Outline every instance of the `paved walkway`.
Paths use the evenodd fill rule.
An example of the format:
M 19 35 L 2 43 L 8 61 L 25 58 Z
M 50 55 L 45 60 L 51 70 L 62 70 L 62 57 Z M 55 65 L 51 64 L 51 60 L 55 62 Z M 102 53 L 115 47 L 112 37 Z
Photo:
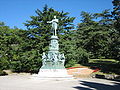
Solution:
M 33 79 L 29 78 L 32 76 L 28 75 L 12 75 L 8 76 L 0 76 L 0 90 L 120 90 L 120 82 L 116 81 L 107 80 L 101 79 L 90 78 L 76 79 L 71 79 L 67 80 L 63 79 L 64 80 L 56 79 L 49 79 L 43 80 L 37 79 Z

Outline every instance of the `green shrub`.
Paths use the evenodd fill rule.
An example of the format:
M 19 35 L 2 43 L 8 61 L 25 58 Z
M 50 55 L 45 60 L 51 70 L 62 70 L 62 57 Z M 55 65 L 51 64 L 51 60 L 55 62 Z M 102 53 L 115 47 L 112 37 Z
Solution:
M 79 64 L 87 64 L 89 59 L 89 52 L 88 54 L 86 50 L 82 48 L 78 48 L 77 52 L 78 56 L 77 54 L 77 60 Z
M 1 70 L 5 69 L 9 69 L 9 60 L 8 62 L 7 58 L 3 57 L 1 58 L 0 59 L 0 68 Z
M 89 55 L 86 50 L 82 48 L 79 48 L 74 51 L 71 51 L 71 53 L 67 53 L 65 54 L 66 62 L 65 66 L 67 67 L 71 67 L 75 65 L 76 64 L 87 64 L 89 59 Z
M 11 64 L 11 68 L 13 72 L 21 72 L 22 68 L 22 63 L 19 61 L 12 61 Z
M 27 51 L 21 54 L 21 55 L 18 60 L 15 60 L 11 61 L 11 68 L 13 72 L 22 72 L 37 73 L 38 72 L 41 66 L 42 60 L 41 62 L 41 57 L 39 54 L 38 56 L 35 50 L 30 50 L 32 51 Z
M 0 76 L 9 75 L 7 73 L 1 70 L 0 71 Z
M 66 68 L 74 66 L 76 64 L 76 60 L 69 60 L 66 64 L 65 66 Z

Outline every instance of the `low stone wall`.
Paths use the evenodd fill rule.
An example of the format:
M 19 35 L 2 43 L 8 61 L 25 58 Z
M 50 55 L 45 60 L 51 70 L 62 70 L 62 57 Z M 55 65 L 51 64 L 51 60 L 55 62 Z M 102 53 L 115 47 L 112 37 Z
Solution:
M 92 74 L 91 77 L 94 78 L 107 79 L 113 79 L 120 80 L 120 75 L 116 75 L 108 74 L 104 75 L 98 74 Z

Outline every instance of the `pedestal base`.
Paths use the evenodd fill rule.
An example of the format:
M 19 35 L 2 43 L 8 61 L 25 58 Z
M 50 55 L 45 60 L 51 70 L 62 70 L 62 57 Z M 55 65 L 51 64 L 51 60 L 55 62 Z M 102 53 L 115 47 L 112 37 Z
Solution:
M 40 69 L 39 74 L 38 72 L 38 77 L 54 77 L 52 78 L 57 77 L 71 77 L 71 75 L 68 75 L 67 70 L 65 69 Z
M 34 78 L 45 79 L 59 79 L 57 78 L 62 79 L 72 79 L 73 78 L 72 75 L 68 75 L 67 70 L 65 69 L 40 69 L 39 73 L 35 75 L 33 75 Z

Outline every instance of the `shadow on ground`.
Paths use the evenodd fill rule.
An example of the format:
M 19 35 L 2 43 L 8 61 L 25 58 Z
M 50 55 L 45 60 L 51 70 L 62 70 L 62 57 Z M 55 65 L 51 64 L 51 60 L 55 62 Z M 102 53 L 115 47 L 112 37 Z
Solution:
M 95 82 L 81 81 L 80 82 L 80 86 L 72 87 L 78 90 L 120 90 L 120 83 L 118 82 L 112 82 L 112 84 L 105 84 L 101 83 L 97 82 L 99 83 Z
M 120 71 L 119 67 L 120 69 L 120 64 L 118 63 L 108 63 L 104 61 L 100 62 L 101 61 L 94 63 L 83 64 L 85 65 L 83 66 L 87 66 L 91 68 L 92 69 L 96 69 L 97 68 L 101 70 L 101 72 L 106 73 L 114 73 L 120 75 Z

